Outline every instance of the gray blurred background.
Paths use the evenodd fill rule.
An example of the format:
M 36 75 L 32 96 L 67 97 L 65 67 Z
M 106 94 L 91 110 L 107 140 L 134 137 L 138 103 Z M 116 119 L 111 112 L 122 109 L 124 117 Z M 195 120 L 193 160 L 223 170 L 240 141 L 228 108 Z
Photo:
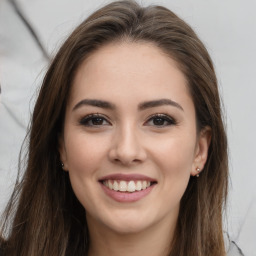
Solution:
M 225 109 L 230 152 L 230 192 L 225 226 L 232 239 L 237 242 L 247 256 L 256 256 L 256 152 L 255 148 L 256 140 L 256 71 L 255 67 L 256 55 L 256 0 L 161 0 L 157 1 L 145 0 L 141 1 L 144 5 L 153 4 L 160 4 L 169 8 L 190 24 L 204 42 L 212 57 L 215 65 Z M 58 48 L 72 30 L 76 26 L 93 11 L 109 2 L 101 0 L 9 0 L 0 0 L 0 82 L 2 91 L 0 97 L 0 212 L 2 211 L 11 193 L 16 178 L 19 152 L 28 125 L 38 89 L 50 58 L 55 54 Z

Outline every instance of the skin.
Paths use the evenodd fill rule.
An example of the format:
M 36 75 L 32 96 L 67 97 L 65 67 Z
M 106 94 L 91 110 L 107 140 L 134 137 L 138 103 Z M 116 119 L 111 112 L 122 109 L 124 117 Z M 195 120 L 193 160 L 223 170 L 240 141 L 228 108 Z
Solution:
M 84 61 L 77 71 L 66 110 L 63 135 L 60 139 L 60 154 L 65 170 L 69 172 L 72 187 L 77 197 L 86 210 L 90 237 L 90 246 L 89 255 L 167 255 L 174 232 L 178 216 L 181 198 L 185 191 L 191 175 L 197 175 L 196 168 L 202 170 L 206 161 L 208 149 L 210 142 L 210 128 L 197 133 L 195 110 L 192 99 L 188 91 L 186 78 L 178 68 L 174 60 L 167 56 L 157 47 L 148 43 L 118 43 L 105 46 L 101 48 Z M 148 195 L 135 202 L 118 202 L 109 197 L 103 190 L 99 179 L 104 176 L 117 173 L 128 174 L 142 174 L 154 179 L 157 183 Z M 79 103 L 85 99 L 95 99 L 108 102 L 114 105 L 113 109 Z M 139 109 L 143 102 L 167 99 L 176 102 L 172 105 L 166 104 Z M 89 120 L 84 118 L 91 114 L 98 115 Z M 163 120 L 163 115 L 167 116 L 169 121 Z M 155 115 L 163 114 L 158 119 Z

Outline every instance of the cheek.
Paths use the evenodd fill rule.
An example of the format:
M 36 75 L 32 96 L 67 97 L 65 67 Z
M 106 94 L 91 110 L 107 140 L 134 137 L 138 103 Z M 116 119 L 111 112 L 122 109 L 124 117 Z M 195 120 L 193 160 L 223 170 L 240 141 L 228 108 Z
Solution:
M 164 141 L 160 144 L 155 144 L 154 151 L 151 153 L 154 158 L 154 160 L 158 167 L 161 180 L 164 185 L 164 189 L 168 195 L 178 199 L 182 196 L 187 186 L 189 180 L 193 162 L 194 160 L 194 155 L 195 141 L 187 136 L 183 136 L 181 137 L 175 136 L 175 138 L 169 138 Z
M 183 136 L 178 137 L 178 136 L 171 138 L 173 137 L 167 138 L 168 139 L 162 141 L 162 143 L 155 144 L 154 148 L 154 152 L 153 155 L 157 155 L 160 163 L 167 167 L 169 166 L 172 171 L 180 171 L 183 169 L 191 166 L 194 160 L 195 140 L 183 135 Z M 176 168 L 171 168 L 174 167 Z
M 89 136 L 81 132 L 70 136 L 66 136 L 66 144 L 67 160 L 70 173 L 75 173 L 82 176 L 87 175 L 94 172 L 102 161 L 106 153 L 106 144 L 101 137 L 97 136 Z
M 176 207 L 179 207 L 180 201 L 185 192 L 190 178 L 191 168 L 192 168 L 194 148 L 192 144 L 185 143 L 181 144 L 177 141 L 171 141 L 173 142 L 166 143 L 160 148 L 156 149 L 155 156 L 157 153 L 158 159 L 158 165 L 160 169 L 160 181 L 163 190 L 162 199 L 165 204 L 168 212 L 171 209 L 176 209 Z
M 97 170 L 99 170 L 101 164 L 105 161 L 106 149 L 106 143 L 103 143 L 101 138 L 94 137 L 86 135 L 82 132 L 77 133 L 67 134 L 65 142 L 66 142 L 67 161 L 70 180 L 74 193 L 85 209 L 94 208 L 94 200 L 91 199 L 91 196 L 96 194 L 95 187 L 95 180 L 97 183 Z

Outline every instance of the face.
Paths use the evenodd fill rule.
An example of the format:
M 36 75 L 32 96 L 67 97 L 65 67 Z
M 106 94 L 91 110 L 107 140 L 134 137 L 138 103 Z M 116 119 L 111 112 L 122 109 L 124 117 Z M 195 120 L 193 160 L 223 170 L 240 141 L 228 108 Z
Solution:
M 155 46 L 147 43 L 121 43 L 104 46 L 82 63 L 75 77 L 66 111 L 63 135 L 60 139 L 60 149 L 61 159 L 64 164 L 64 169 L 69 172 L 71 183 L 76 196 L 86 210 L 88 225 L 121 233 L 137 232 L 152 228 L 158 224 L 169 225 L 176 222 L 179 210 L 181 198 L 185 191 L 191 175 L 195 175 L 197 166 L 202 169 L 206 160 L 209 141 L 205 133 L 197 133 L 196 126 L 195 108 L 191 97 L 188 91 L 186 79 L 173 60 Z

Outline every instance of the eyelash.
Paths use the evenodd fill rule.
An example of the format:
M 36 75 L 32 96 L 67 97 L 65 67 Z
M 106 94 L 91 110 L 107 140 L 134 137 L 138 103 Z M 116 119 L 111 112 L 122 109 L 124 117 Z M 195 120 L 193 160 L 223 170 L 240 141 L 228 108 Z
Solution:
M 94 124 L 89 124 L 90 121 L 91 123 L 94 119 L 94 121 L 98 119 L 98 121 L 100 120 L 104 122 L 105 122 L 106 120 L 109 125 L 110 123 L 105 116 L 101 115 L 97 113 L 98 114 L 90 114 L 80 119 L 79 124 L 83 125 L 84 126 L 93 127 L 105 125 L 107 124 L 96 124 L 98 125 Z
M 166 123 L 167 121 L 167 124 L 162 124 L 156 125 L 158 124 L 154 124 L 152 125 L 160 128 L 173 125 L 176 125 L 177 123 L 175 119 L 166 114 L 162 114 L 158 113 L 159 114 L 155 114 L 149 117 L 149 119 L 144 123 L 146 124 L 151 121 L 153 121 L 157 119 L 162 119 L 160 120 Z
M 158 113 L 151 116 L 148 119 L 144 124 L 148 126 L 152 125 L 153 126 L 160 128 L 177 124 L 176 120 L 166 114 L 162 114 Z M 111 125 L 111 124 L 106 117 L 102 115 L 97 113 L 98 114 L 91 114 L 84 117 L 80 119 L 79 124 L 84 126 L 91 127 L 98 127 L 106 125 Z M 154 124 L 147 124 L 152 121 L 155 122 L 157 119 L 161 121 L 159 122 L 162 124 L 158 124 L 152 123 Z M 99 124 L 94 124 L 92 123 L 93 121 L 100 122 Z M 107 122 L 107 124 L 102 124 L 105 122 Z

